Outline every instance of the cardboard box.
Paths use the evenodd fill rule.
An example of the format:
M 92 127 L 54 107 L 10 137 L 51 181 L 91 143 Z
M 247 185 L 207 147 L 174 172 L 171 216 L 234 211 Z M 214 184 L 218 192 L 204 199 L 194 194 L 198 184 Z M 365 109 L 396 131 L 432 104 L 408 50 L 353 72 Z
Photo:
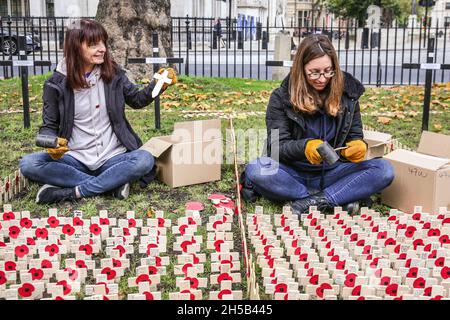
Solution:
M 383 157 L 385 154 L 385 146 L 392 141 L 392 135 L 385 133 L 375 131 L 363 130 L 364 139 L 368 144 L 368 149 L 366 155 L 366 160 L 372 159 L 378 157 Z
M 158 179 L 171 187 L 178 187 L 220 180 L 221 179 L 222 147 L 221 119 L 215 119 L 213 120 L 208 120 L 185 122 L 180 122 L 175 124 L 173 133 L 169 136 L 165 136 L 153 137 L 140 148 L 149 151 L 156 159 Z
M 395 177 L 393 183 L 388 187 L 382 191 L 382 202 L 392 207 L 407 212 L 412 212 L 415 206 L 423 206 L 424 212 L 437 213 L 439 207 L 445 207 L 450 208 L 450 136 L 424 131 L 422 134 L 419 146 L 416 152 L 399 149 L 395 150 L 384 157 L 393 165 L 395 172 Z

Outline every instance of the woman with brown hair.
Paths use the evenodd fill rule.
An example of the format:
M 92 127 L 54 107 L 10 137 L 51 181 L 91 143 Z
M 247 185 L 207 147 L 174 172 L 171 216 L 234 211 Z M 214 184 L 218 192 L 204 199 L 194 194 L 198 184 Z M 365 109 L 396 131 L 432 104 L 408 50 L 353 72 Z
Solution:
M 358 209 L 358 201 L 366 199 L 389 185 L 394 177 L 393 168 L 386 160 L 378 159 L 365 160 L 367 146 L 363 139 L 362 123 L 358 99 L 364 92 L 364 86 L 351 75 L 340 70 L 337 54 L 330 40 L 326 36 L 310 35 L 303 40 L 296 54 L 291 72 L 271 95 L 266 114 L 268 156 L 259 158 L 249 163 L 242 178 L 242 196 L 248 200 L 253 200 L 258 194 L 274 201 L 288 201 L 295 214 L 306 214 L 311 206 L 317 206 L 319 210 L 327 210 L 337 206 L 344 206 L 350 213 L 356 213 Z M 332 165 L 325 163 L 316 148 L 326 141 L 335 149 L 345 147 L 340 153 L 340 159 Z
M 43 92 L 43 123 L 39 130 L 40 134 L 58 138 L 59 146 L 43 152 L 27 155 L 20 162 L 21 172 L 29 179 L 45 185 L 37 192 L 36 203 L 51 203 L 98 195 L 110 191 L 116 198 L 123 199 L 128 197 L 130 182 L 140 179 L 149 182 L 154 176 L 154 158 L 149 152 L 137 149 L 143 144 L 125 117 L 125 103 L 136 110 L 145 107 L 153 101 L 152 94 L 155 82 L 151 82 L 148 86 L 141 90 L 128 79 L 124 71 L 112 60 L 108 48 L 108 35 L 103 26 L 94 20 L 82 19 L 71 25 L 66 32 L 64 48 L 64 58 L 59 63 L 52 76 L 45 82 Z M 172 80 L 171 86 L 177 82 L 176 73 L 169 68 L 169 76 Z M 167 83 L 162 90 L 168 88 Z

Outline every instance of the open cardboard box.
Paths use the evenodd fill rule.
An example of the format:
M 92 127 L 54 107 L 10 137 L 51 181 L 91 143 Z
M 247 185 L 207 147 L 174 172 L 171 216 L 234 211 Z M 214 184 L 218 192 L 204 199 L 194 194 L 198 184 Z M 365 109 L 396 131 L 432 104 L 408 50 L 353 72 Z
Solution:
M 220 180 L 221 179 L 222 147 L 221 119 L 215 119 L 213 120 L 206 120 L 175 123 L 173 133 L 168 136 L 153 137 L 140 148 L 148 151 L 156 158 L 157 171 L 158 179 L 171 187 L 178 187 Z
M 365 142 L 366 141 L 368 145 L 368 149 L 366 155 L 366 160 L 372 159 L 378 157 L 383 157 L 385 153 L 385 146 L 392 141 L 392 135 L 385 133 L 375 131 L 363 130 L 364 138 Z
M 438 213 L 438 207 L 445 207 L 450 210 L 450 136 L 424 131 L 422 134 L 419 146 L 416 152 L 399 149 L 395 150 L 384 157 L 393 165 L 395 172 L 395 177 L 393 183 L 388 187 L 382 191 L 382 202 L 390 206 L 401 210 L 405 212 L 412 212 L 415 206 L 422 206 L 425 212 Z

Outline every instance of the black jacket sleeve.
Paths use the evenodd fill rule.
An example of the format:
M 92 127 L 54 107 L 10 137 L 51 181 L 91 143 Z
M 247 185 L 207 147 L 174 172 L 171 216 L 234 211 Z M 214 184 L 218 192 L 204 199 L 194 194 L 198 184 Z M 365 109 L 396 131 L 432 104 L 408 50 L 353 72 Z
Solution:
M 155 81 L 151 81 L 151 83 L 141 90 L 137 85 L 133 84 L 123 72 L 122 76 L 123 86 L 123 93 L 125 100 L 126 104 L 135 109 L 143 108 L 153 102 L 152 93 L 156 83 Z M 163 91 L 161 89 L 161 94 Z
M 345 142 L 348 142 L 356 140 L 362 140 L 363 138 L 363 128 L 361 115 L 359 102 L 357 101 L 355 105 L 354 115 L 353 116 L 350 128 L 349 133 Z
M 284 162 L 306 160 L 305 151 L 306 144 L 310 139 L 300 139 L 298 140 L 294 139 L 292 132 L 293 128 L 291 127 L 293 122 L 288 117 L 283 107 L 283 101 L 276 91 L 271 95 L 266 113 L 266 123 L 268 134 L 268 150 L 270 150 L 269 154 L 272 158 L 276 158 L 278 153 L 279 161 Z
M 47 81 L 46 81 L 44 85 L 43 92 L 43 111 L 42 115 L 43 123 L 39 130 L 39 134 L 54 136 L 58 136 L 60 123 L 60 116 L 58 104 L 59 96 L 59 91 L 57 88 Z

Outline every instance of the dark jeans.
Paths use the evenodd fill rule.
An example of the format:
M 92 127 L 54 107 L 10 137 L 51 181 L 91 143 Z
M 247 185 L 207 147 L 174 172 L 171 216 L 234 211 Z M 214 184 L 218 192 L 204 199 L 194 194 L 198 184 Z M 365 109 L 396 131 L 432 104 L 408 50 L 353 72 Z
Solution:
M 89 170 L 85 165 L 69 155 L 64 155 L 60 160 L 54 160 L 45 152 L 29 154 L 24 157 L 20 162 L 20 170 L 25 177 L 42 184 L 48 184 L 61 187 L 73 187 L 77 186 L 82 197 L 86 197 L 98 195 L 115 189 L 124 184 L 137 180 L 151 171 L 154 165 L 155 161 L 154 157 L 148 152 L 143 150 L 136 150 L 113 157 L 102 166 L 94 171 Z
M 357 163 L 353 163 L 339 162 L 338 166 L 324 173 L 324 188 L 323 192 L 329 201 L 336 206 L 340 205 L 344 205 L 351 202 L 365 199 L 387 187 L 392 181 L 394 177 L 394 173 L 393 168 L 387 160 L 381 159 L 373 159 Z M 287 201 L 301 199 L 310 195 L 311 190 L 320 190 L 320 186 L 321 172 L 310 172 L 300 171 L 267 157 L 261 157 L 249 163 L 246 167 L 245 173 L 246 177 L 253 187 L 256 192 L 269 199 L 275 201 Z

